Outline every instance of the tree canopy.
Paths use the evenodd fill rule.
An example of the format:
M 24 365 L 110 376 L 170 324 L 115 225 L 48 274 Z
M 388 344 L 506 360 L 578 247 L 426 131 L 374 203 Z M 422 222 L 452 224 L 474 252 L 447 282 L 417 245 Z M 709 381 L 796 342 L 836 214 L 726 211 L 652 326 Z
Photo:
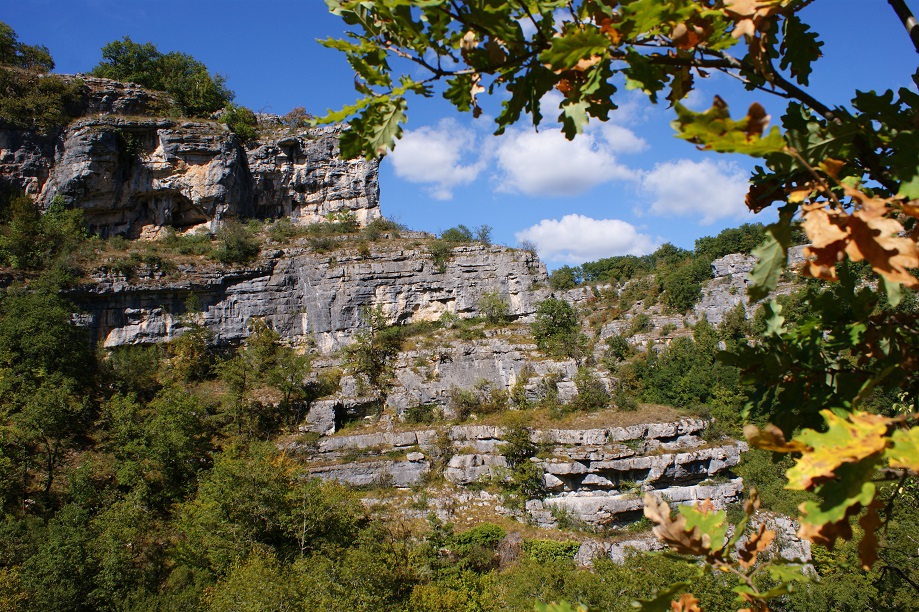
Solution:
M 224 76 L 210 73 L 205 65 L 188 54 L 177 52 L 161 53 L 153 43 L 137 43 L 126 36 L 121 40 L 109 42 L 102 49 L 102 61 L 93 68 L 91 73 L 95 76 L 131 82 L 153 89 L 168 92 L 183 113 L 193 116 L 205 116 L 223 108 L 235 98 L 234 93 L 226 87 Z
M 802 508 L 800 536 L 831 548 L 839 540 L 859 540 L 859 564 L 869 569 L 883 553 L 892 510 L 919 471 L 918 380 L 915 367 L 916 309 L 903 308 L 905 292 L 919 288 L 916 222 L 919 217 L 919 95 L 912 89 L 855 92 L 849 107 L 831 107 L 807 91 L 812 67 L 824 45 L 801 12 L 812 0 L 623 0 L 618 2 L 545 0 L 452 2 L 448 0 L 327 0 L 331 10 L 351 27 L 348 39 L 321 42 L 344 53 L 355 71 L 360 101 L 322 119 L 351 122 L 341 141 L 345 155 L 383 156 L 401 135 L 409 92 L 429 98 L 442 81 L 442 94 L 458 111 L 481 115 L 480 97 L 494 95 L 505 98 L 495 119 L 497 135 L 527 117 L 537 127 L 543 119 L 545 93 L 559 91 L 558 121 L 567 138 L 575 138 L 590 120 L 606 121 L 617 108 L 618 84 L 644 92 L 652 103 L 665 102 L 674 108 L 676 134 L 703 151 L 745 154 L 761 160 L 752 175 L 745 203 L 755 214 L 778 204 L 779 221 L 765 227 L 748 289 L 751 301 L 768 299 L 787 265 L 787 252 L 799 225 L 809 240 L 801 273 L 815 279 L 840 282 L 830 291 L 814 291 L 805 298 L 808 312 L 794 323 L 785 320 L 778 302 L 767 303 L 764 338 L 721 358 L 737 366 L 754 392 L 743 413 L 751 421 L 744 432 L 755 447 L 796 456 L 796 464 L 787 471 L 788 488 L 812 494 Z M 659 538 L 676 550 L 736 577 L 735 591 L 748 608 L 765 610 L 768 601 L 791 592 L 794 582 L 808 578 L 800 567 L 756 560 L 776 534 L 761 526 L 737 546 L 747 518 L 728 540 L 725 515 L 706 504 L 671 517 L 668 506 L 649 496 L 645 512 Z M 748 90 L 788 100 L 777 127 L 759 102 L 739 116 L 717 95 L 710 110 L 695 113 L 681 104 L 699 79 L 714 71 L 729 75 Z M 648 609 L 700 610 L 687 580 L 642 605 Z M 918 51 L 919 41 L 911 14 L 903 0 L 889 0 Z M 866 262 L 873 278 L 858 279 L 850 263 Z M 745 514 L 752 515 L 758 503 L 752 493 Z M 900 481 L 900 487 L 883 487 L 884 478 Z M 747 249 L 748 236 L 737 235 L 738 244 Z M 696 245 L 707 253 L 716 245 Z

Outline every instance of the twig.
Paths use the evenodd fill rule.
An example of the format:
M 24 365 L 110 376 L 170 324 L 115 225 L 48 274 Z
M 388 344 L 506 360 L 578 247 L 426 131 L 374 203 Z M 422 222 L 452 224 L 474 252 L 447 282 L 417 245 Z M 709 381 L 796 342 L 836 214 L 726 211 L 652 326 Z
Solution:
M 906 29 L 915 49 L 919 54 L 919 23 L 906 5 L 904 0 L 887 0 L 894 10 Z

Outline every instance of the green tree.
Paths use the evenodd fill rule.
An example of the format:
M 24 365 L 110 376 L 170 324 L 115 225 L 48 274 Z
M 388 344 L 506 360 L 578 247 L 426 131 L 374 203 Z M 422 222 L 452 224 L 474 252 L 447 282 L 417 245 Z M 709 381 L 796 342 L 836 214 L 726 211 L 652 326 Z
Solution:
M 54 62 L 47 48 L 41 45 L 28 45 L 19 41 L 16 32 L 7 24 L 0 21 L 0 118 L 15 127 L 27 129 L 35 128 L 47 134 L 66 124 L 79 113 L 82 100 L 82 83 L 75 81 L 68 84 L 58 76 L 46 74 L 54 68 Z
M 499 291 L 496 290 L 483 293 L 478 302 L 478 309 L 485 317 L 488 322 L 492 324 L 499 324 L 507 322 L 510 316 L 510 306 L 506 298 Z
M 539 349 L 550 356 L 565 357 L 580 359 L 584 352 L 585 339 L 580 331 L 579 317 L 576 309 L 566 301 L 555 298 L 548 298 L 537 305 L 536 317 L 531 327 L 534 338 Z
M 381 406 L 385 404 L 386 395 L 394 380 L 394 360 L 403 344 L 401 330 L 396 326 L 390 325 L 389 320 L 381 306 L 365 309 L 362 314 L 364 329 L 356 334 L 354 342 L 346 348 L 346 358 L 349 366 L 355 374 L 362 377 L 376 393 Z
M 93 68 L 91 73 L 95 76 L 136 83 L 152 89 L 168 92 L 182 112 L 192 116 L 206 116 L 224 107 L 232 101 L 234 94 L 225 85 L 225 76 L 211 74 L 204 64 L 187 54 L 176 52 L 162 54 L 152 42 L 136 43 L 126 36 L 121 40 L 111 42 L 102 47 L 102 61 Z
M 549 275 L 549 285 L 554 290 L 559 290 L 563 291 L 575 288 L 582 281 L 582 274 L 580 268 L 572 267 L 566 265 L 552 271 Z

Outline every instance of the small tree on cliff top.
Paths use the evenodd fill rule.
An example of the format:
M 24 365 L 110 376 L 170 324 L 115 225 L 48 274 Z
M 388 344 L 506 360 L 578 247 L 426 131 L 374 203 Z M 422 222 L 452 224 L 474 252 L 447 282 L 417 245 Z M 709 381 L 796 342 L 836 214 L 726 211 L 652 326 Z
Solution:
M 499 134 L 528 114 L 536 126 L 542 119 L 541 99 L 554 89 L 562 94 L 558 119 L 567 138 L 576 138 L 590 119 L 605 121 L 616 108 L 616 76 L 655 102 L 665 98 L 674 109 L 676 134 L 703 150 L 746 154 L 763 160 L 753 173 L 746 203 L 756 214 L 778 203 L 779 221 L 766 227 L 749 288 L 750 299 L 762 300 L 774 289 L 786 264 L 793 228 L 799 223 L 810 240 L 803 275 L 840 283 L 830 291 L 808 297 L 811 314 L 787 326 L 778 305 L 767 305 L 767 334 L 756 346 L 741 347 L 732 358 L 753 390 L 744 415 L 768 427 L 747 426 L 746 436 L 756 447 L 797 456 L 797 464 L 787 472 L 788 488 L 811 491 L 815 498 L 802 506 L 800 535 L 827 546 L 858 536 L 861 565 L 871 567 L 886 548 L 878 537 L 919 469 L 919 370 L 914 365 L 919 349 L 919 315 L 896 307 L 907 290 L 919 289 L 919 232 L 913 231 L 919 218 L 919 94 L 912 90 L 857 92 L 849 107 L 831 108 L 806 91 L 813 62 L 820 58 L 822 43 L 800 13 L 813 0 L 622 0 L 618 2 L 545 0 L 452 2 L 448 0 L 326 0 L 331 10 L 353 28 L 348 39 L 321 41 L 345 53 L 355 71 L 360 101 L 322 120 L 351 122 L 341 142 L 344 155 L 380 156 L 394 146 L 406 117 L 406 94 L 434 95 L 433 82 L 444 82 L 443 96 L 459 110 L 480 115 L 479 95 L 506 95 L 495 121 Z M 659 537 L 680 553 L 700 559 L 738 579 L 735 591 L 748 609 L 765 610 L 769 600 L 789 592 L 794 581 L 807 579 L 800 567 L 756 561 L 776 535 L 762 526 L 736 548 L 746 520 L 728 540 L 724 514 L 705 504 L 671 518 L 668 506 L 648 498 L 645 511 Z M 696 113 L 679 104 L 694 88 L 694 79 L 715 70 L 736 78 L 749 89 L 789 100 L 779 127 L 771 127 L 764 108 L 756 102 L 738 119 L 718 97 L 708 111 Z M 699 610 L 687 584 L 679 584 L 643 605 L 647 609 Z M 876 276 L 877 290 L 857 284 L 845 261 L 867 261 Z M 888 0 L 919 52 L 919 33 L 904 0 Z M 389 59 L 397 56 L 414 64 L 411 74 L 393 75 Z M 883 487 L 874 481 L 890 477 L 899 479 L 899 487 Z M 757 507 L 754 495 L 748 503 L 748 517 Z M 857 516 L 862 530 L 851 529 Z

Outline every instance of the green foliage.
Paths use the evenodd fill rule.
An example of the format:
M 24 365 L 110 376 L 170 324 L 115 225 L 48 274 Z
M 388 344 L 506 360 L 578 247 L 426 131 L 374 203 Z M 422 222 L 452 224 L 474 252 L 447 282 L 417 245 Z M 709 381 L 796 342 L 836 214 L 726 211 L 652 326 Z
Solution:
M 399 327 L 390 325 L 387 316 L 380 306 L 367 308 L 361 313 L 365 328 L 356 334 L 354 342 L 346 348 L 346 360 L 353 373 L 363 377 L 377 394 L 381 403 L 385 403 L 385 398 L 394 379 L 393 364 L 402 344 L 402 335 Z
M 55 198 L 47 211 L 43 215 L 29 196 L 19 195 L 10 198 L 3 211 L 3 218 L 0 227 L 0 264 L 7 265 L 15 269 L 36 270 L 46 269 L 55 266 L 66 266 L 68 256 L 81 247 L 86 235 L 82 220 L 82 211 L 77 209 L 67 209 L 61 198 Z
M 461 224 L 461 225 L 447 229 L 441 233 L 440 239 L 448 243 L 464 243 L 473 241 L 473 233 L 469 228 Z
M 499 526 L 491 523 L 482 523 L 472 528 L 455 534 L 446 541 L 451 550 L 461 555 L 468 555 L 477 548 L 482 548 L 494 552 L 501 541 L 505 538 L 506 534 L 505 530 Z
M 249 263 L 257 257 L 260 251 L 259 243 L 252 234 L 251 230 L 239 222 L 231 220 L 223 224 L 217 233 L 217 237 L 221 244 L 213 253 L 214 259 L 224 264 L 232 264 Z
M 753 249 L 763 242 L 765 234 L 763 224 L 755 223 L 746 223 L 736 228 L 727 228 L 714 237 L 706 236 L 695 240 L 694 251 L 695 255 L 711 261 L 735 253 L 749 254 Z
M 663 300 L 670 308 L 679 313 L 687 312 L 697 303 L 701 293 L 701 287 L 703 283 L 711 278 L 710 260 L 699 257 L 673 268 L 661 276 L 661 285 L 664 292 Z
M 437 419 L 437 404 L 429 403 L 420 403 L 408 407 L 403 414 L 403 418 L 406 423 L 413 424 L 431 424 Z
M 254 113 L 249 109 L 245 107 L 232 104 L 228 104 L 224 109 L 221 119 L 239 139 L 240 143 L 244 144 L 257 138 L 258 134 L 258 121 Z
M 453 246 L 448 241 L 442 240 L 434 240 L 429 245 L 429 252 L 434 262 L 434 266 L 439 273 L 446 273 L 447 265 L 452 254 Z
M 220 75 L 211 75 L 205 66 L 190 55 L 178 52 L 163 54 L 150 42 L 138 44 L 126 36 L 121 40 L 111 42 L 102 47 L 102 61 L 93 68 L 91 73 L 95 76 L 136 83 L 152 89 L 168 92 L 182 113 L 191 116 L 206 116 L 226 106 L 235 96 L 225 85 L 225 78 Z
M 405 226 L 392 220 L 381 217 L 375 219 L 366 225 L 361 231 L 364 238 L 371 241 L 376 241 L 387 234 L 394 238 L 398 238 L 400 232 L 406 230 Z
M 484 415 L 504 411 L 508 406 L 508 394 L 502 389 L 492 388 L 491 383 L 486 379 L 481 379 L 470 389 L 460 389 L 452 386 L 448 392 L 448 404 L 457 419 L 462 421 L 473 415 Z
M 574 379 L 578 394 L 570 403 L 570 408 L 574 410 L 585 411 L 595 411 L 607 408 L 611 400 L 610 395 L 606 387 L 603 383 L 596 375 L 592 369 L 585 367 L 579 367 Z
M 575 308 L 565 301 L 555 298 L 549 298 L 537 304 L 537 312 L 532 328 L 533 336 L 540 350 L 551 356 L 579 358 L 583 355 L 585 340 L 580 332 L 579 316 Z
M 552 271 L 549 275 L 549 284 L 552 289 L 558 291 L 563 291 L 575 288 L 582 280 L 581 272 L 580 268 L 575 268 L 566 265 Z
M 487 322 L 494 325 L 498 325 L 507 322 L 510 316 L 510 306 L 506 298 L 497 290 L 484 292 L 477 302 L 478 309 L 484 316 Z
M 78 80 L 68 83 L 57 76 L 48 74 L 54 67 L 54 62 L 47 48 L 42 45 L 33 46 L 20 42 L 16 33 L 8 24 L 0 22 L 0 118 L 11 126 L 26 129 L 36 129 L 44 133 L 50 133 L 66 124 L 79 113 L 83 92 L 83 84 Z
M 629 358 L 634 354 L 634 350 L 625 337 L 617 334 L 606 339 L 607 349 L 604 358 L 604 364 L 611 372 L 615 372 L 618 365 Z
M 550 564 L 560 562 L 572 562 L 575 554 L 579 551 L 581 543 L 576 541 L 534 540 L 524 540 L 523 545 L 523 551 L 529 557 L 543 564 Z

